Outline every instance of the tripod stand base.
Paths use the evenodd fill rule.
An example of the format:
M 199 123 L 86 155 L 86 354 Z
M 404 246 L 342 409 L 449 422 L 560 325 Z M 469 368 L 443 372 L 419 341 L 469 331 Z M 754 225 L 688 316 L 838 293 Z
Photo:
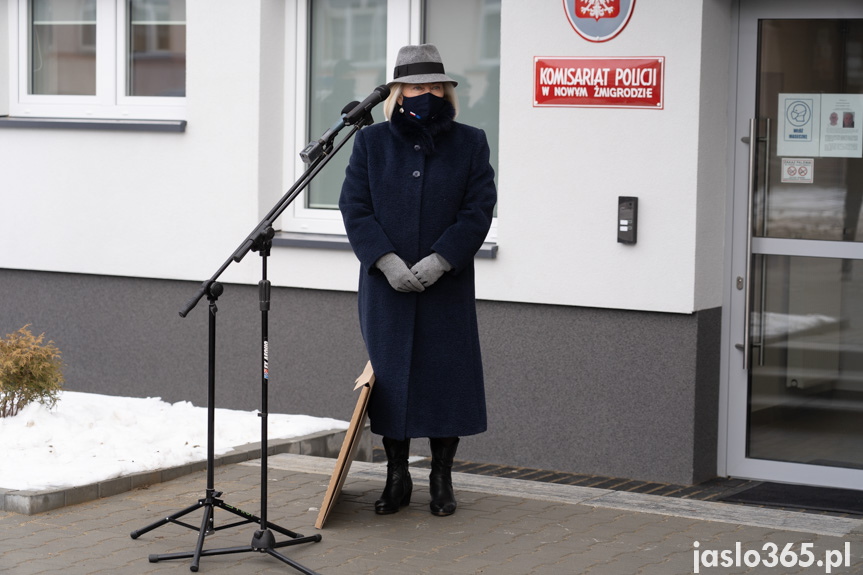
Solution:
M 143 528 L 130 533 L 131 539 L 136 539 L 146 533 L 169 523 L 174 523 L 193 530 L 199 530 L 199 528 L 180 521 L 180 518 L 201 508 L 206 508 L 203 526 L 201 530 L 211 534 L 216 531 L 246 524 L 261 521 L 257 516 L 227 504 L 221 499 L 222 492 L 211 492 L 205 498 L 199 499 L 197 503 L 147 526 Z M 214 508 L 221 508 L 231 513 L 244 518 L 244 520 L 216 528 L 213 523 L 213 512 Z M 284 530 L 289 536 L 291 531 Z
M 202 557 L 254 552 L 265 553 L 281 561 L 306 575 L 316 575 L 318 574 L 280 553 L 275 549 L 306 543 L 322 541 L 321 535 L 305 536 L 294 534 L 295 538 L 290 540 L 277 543 L 272 532 L 268 529 L 256 531 L 252 540 L 252 545 L 244 546 L 203 550 L 199 548 L 192 552 L 183 552 L 149 556 L 149 562 L 153 563 L 166 560 L 194 558 L 190 570 L 194 572 L 198 572 L 198 559 Z
M 268 529 L 256 531 L 250 546 L 204 550 L 203 548 L 205 537 L 221 530 L 252 523 L 262 524 L 261 518 L 225 503 L 220 498 L 222 492 L 215 492 L 210 496 L 200 499 L 197 503 L 141 529 L 130 533 L 131 538 L 135 539 L 148 532 L 169 523 L 174 523 L 199 532 L 197 545 L 194 551 L 165 554 L 152 554 L 147 559 L 152 563 L 167 560 L 193 558 L 190 571 L 198 572 L 200 558 L 206 556 L 251 552 L 267 553 L 305 574 L 316 575 L 315 573 L 278 552 L 274 549 L 305 543 L 322 541 L 322 535 L 304 536 L 267 521 L 263 522 Z M 243 520 L 217 527 L 214 524 L 214 512 L 217 507 L 243 518 Z M 178 519 L 200 508 L 205 509 L 200 529 Z M 271 529 L 291 539 L 277 543 Z

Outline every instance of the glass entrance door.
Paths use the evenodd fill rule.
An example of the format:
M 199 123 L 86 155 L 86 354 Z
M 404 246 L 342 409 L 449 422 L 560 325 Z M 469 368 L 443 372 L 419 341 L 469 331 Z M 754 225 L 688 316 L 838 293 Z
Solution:
M 805 1 L 741 2 L 736 135 L 732 294 L 728 362 L 729 395 L 728 474 L 742 477 L 853 488 L 863 487 L 863 222 L 859 216 L 863 202 L 863 8 L 856 2 L 818 2 L 816 8 Z

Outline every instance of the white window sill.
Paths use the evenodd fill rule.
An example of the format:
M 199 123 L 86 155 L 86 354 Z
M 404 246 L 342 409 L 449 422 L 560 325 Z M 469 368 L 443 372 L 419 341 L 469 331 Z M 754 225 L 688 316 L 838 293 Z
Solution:
M 277 232 L 272 241 L 274 247 L 295 247 L 321 249 L 352 250 L 346 235 L 288 232 Z M 485 242 L 477 253 L 475 258 L 490 259 L 495 259 L 498 248 L 498 244 L 491 242 Z
M 0 128 L 41 128 L 128 131 L 177 132 L 185 132 L 186 126 L 186 120 L 145 120 L 111 119 L 61 118 L 27 117 L 10 117 L 0 117 Z

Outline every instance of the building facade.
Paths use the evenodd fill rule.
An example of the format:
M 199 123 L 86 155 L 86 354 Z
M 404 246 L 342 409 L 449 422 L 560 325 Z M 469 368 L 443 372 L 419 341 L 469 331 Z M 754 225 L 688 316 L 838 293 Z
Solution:
M 29 323 L 63 350 L 68 390 L 206 402 L 208 302 L 204 298 L 183 318 L 178 314 L 203 282 L 228 263 L 219 279 L 216 406 L 248 410 L 261 407 L 259 282 L 263 265 L 257 252 L 232 262 L 236 249 L 305 171 L 299 152 L 337 120 L 343 107 L 389 79 L 400 46 L 430 41 L 439 47 L 449 75 L 459 79 L 460 120 L 483 128 L 489 136 L 499 193 L 495 223 L 476 261 L 478 308 L 488 396 L 489 431 L 461 443 L 460 459 L 690 485 L 718 475 L 851 487 L 863 480 L 860 353 L 863 315 L 857 225 L 863 192 L 863 8 L 855 0 L 701 0 L 692 2 L 635 0 L 527 2 L 499 0 L 0 0 L 0 328 L 5 334 Z M 266 273 L 274 286 L 269 320 L 270 410 L 348 419 L 355 401 L 351 385 L 367 360 L 356 317 L 357 260 L 348 247 L 336 203 L 350 142 L 280 215 Z

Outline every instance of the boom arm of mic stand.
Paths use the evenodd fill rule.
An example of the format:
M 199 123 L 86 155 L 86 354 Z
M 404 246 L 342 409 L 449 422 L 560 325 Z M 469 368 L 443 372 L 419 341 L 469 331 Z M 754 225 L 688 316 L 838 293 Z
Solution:
M 204 281 L 200 287 L 179 312 L 180 317 L 185 318 L 207 292 L 209 288 L 228 267 L 234 261 L 239 262 L 252 247 L 258 236 L 261 235 L 266 228 L 263 224 L 269 219 L 265 218 L 235 251 L 233 255 L 225 261 L 215 274 L 209 279 Z M 317 165 L 323 161 L 325 157 L 321 157 L 312 164 L 307 169 L 300 178 L 288 192 L 288 195 L 297 189 L 302 189 L 312 179 L 311 172 Z
M 235 262 L 240 262 L 252 247 L 257 237 L 273 224 L 278 217 L 314 178 L 354 134 L 363 126 L 355 125 L 349 133 L 329 152 L 319 158 L 309 166 L 300 179 L 284 195 L 258 225 L 255 231 L 251 233 L 232 256 Z
M 299 194 L 335 155 L 354 134 L 363 127 L 372 123 L 371 114 L 361 121 L 353 125 L 351 131 L 335 145 L 331 152 L 325 154 L 311 163 L 294 185 L 290 188 L 236 250 L 231 257 L 226 260 L 215 274 L 209 279 L 203 282 L 199 289 L 180 311 L 179 315 L 185 318 L 190 311 L 194 308 L 210 287 L 227 268 L 233 262 L 240 262 L 243 258 L 252 248 L 257 238 L 264 233 Z

